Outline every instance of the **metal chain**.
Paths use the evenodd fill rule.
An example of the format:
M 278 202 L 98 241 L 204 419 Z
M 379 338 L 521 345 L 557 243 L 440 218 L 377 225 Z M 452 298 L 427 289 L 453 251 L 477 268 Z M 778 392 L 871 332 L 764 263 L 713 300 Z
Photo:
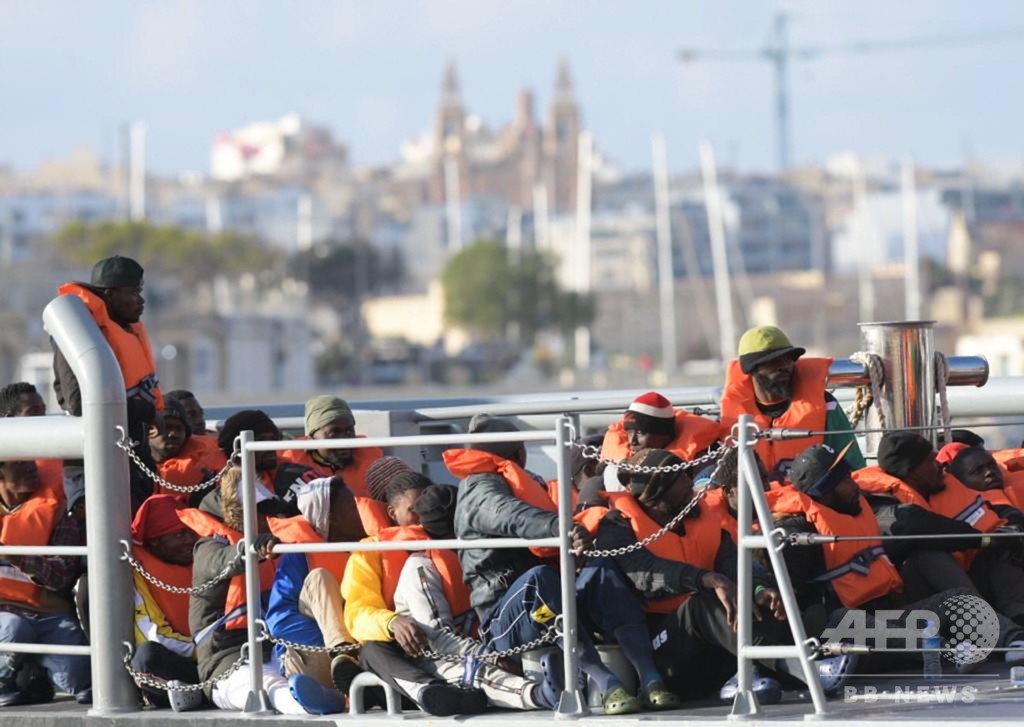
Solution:
M 556 617 L 555 623 L 537 638 L 523 644 L 501 651 L 473 654 L 478 660 L 492 664 L 504 658 L 513 657 L 538 648 L 546 644 L 555 642 L 562 635 L 562 615 Z M 457 662 L 462 662 L 466 655 L 443 654 L 427 648 L 423 653 L 426 658 L 434 660 Z M 464 644 L 474 647 L 479 644 L 480 648 L 483 648 L 483 643 L 456 634 L 447 626 L 444 630 Z
M 172 585 L 160 580 L 146 570 L 139 561 L 131 555 L 131 545 L 122 539 L 121 543 L 125 550 L 122 559 L 127 561 L 135 571 L 139 573 L 146 581 L 161 589 L 175 594 L 192 596 L 205 592 L 218 583 L 230 577 L 230 571 L 237 567 L 243 556 L 240 554 L 233 559 L 217 574 L 209 581 L 198 586 L 188 587 L 181 587 Z
M 573 440 L 572 446 L 580 449 L 585 458 L 595 460 L 603 464 L 616 467 L 620 470 L 626 472 L 649 474 L 662 473 L 672 473 L 694 468 L 719 459 L 729 447 L 725 444 L 713 450 L 708 451 L 690 461 L 683 461 L 677 465 L 661 466 L 630 465 L 627 460 L 617 460 L 604 457 L 600 454 L 601 448 L 594 445 L 586 445 L 580 440 Z
M 150 674 L 136 671 L 131 666 L 132 654 L 132 644 L 125 642 L 126 651 L 123 662 L 126 669 L 137 685 L 141 687 L 145 686 L 169 692 L 191 692 L 203 690 L 214 685 L 219 682 L 224 680 L 244 666 L 247 660 L 247 644 L 244 644 L 239 657 L 227 670 L 219 675 L 195 684 L 181 684 L 171 685 L 168 681 Z
M 269 633 L 269 629 L 265 621 L 261 620 L 257 620 L 257 625 L 261 628 L 261 633 L 259 637 L 259 641 L 266 641 L 283 646 L 287 648 L 310 653 L 336 654 L 351 653 L 359 650 L 360 644 L 346 644 L 332 647 L 324 646 L 317 646 L 302 644 L 275 637 Z
M 231 457 L 221 470 L 207 480 L 191 486 L 178 485 L 163 478 L 148 467 L 134 450 L 138 444 L 130 439 L 124 429 L 118 425 L 117 429 L 121 432 L 121 438 L 114 442 L 116 446 L 123 450 L 140 471 L 156 484 L 167 490 L 187 494 L 206 489 L 216 484 L 232 466 L 232 459 Z
M 168 481 L 149 468 L 145 464 L 135 451 L 133 447 L 134 442 L 124 439 L 113 442 L 121 448 L 142 474 L 151 479 L 165 489 L 169 489 L 177 493 L 196 493 L 200 490 L 212 486 L 218 482 L 231 467 L 230 460 L 222 467 L 220 471 L 209 479 L 197 484 L 177 484 Z

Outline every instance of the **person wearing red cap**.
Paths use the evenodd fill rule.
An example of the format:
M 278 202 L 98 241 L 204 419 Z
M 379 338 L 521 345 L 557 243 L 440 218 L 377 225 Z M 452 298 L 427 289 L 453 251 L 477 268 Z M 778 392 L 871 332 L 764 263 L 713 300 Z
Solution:
M 601 454 L 606 459 L 623 460 L 645 448 L 668 450 L 684 461 L 691 460 L 717 444 L 721 434 L 721 427 L 718 423 L 673 407 L 667 398 L 657 392 L 651 391 L 638 396 L 630 405 L 621 419 L 609 427 L 603 442 Z
M 174 593 L 148 582 L 138 571 L 133 576 L 135 610 L 134 623 L 134 638 L 136 650 L 132 660 L 133 670 L 166 680 L 189 684 L 199 683 L 199 677 L 194 655 L 194 645 L 188 619 L 189 597 L 187 593 Z M 179 517 L 179 512 L 187 507 L 179 498 L 165 493 L 149 497 L 138 510 L 132 524 L 132 555 L 146 571 L 161 581 L 177 588 L 188 589 L 192 583 L 193 548 L 198 538 L 197 534 L 185 525 Z M 142 687 L 145 702 L 155 706 L 173 706 L 176 711 L 196 706 L 203 696 L 201 692 L 181 693 Z

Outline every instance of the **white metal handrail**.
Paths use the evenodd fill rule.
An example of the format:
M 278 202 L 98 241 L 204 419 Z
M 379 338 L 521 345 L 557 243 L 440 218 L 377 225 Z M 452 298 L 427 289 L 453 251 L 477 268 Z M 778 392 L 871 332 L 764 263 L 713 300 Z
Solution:
M 557 547 L 559 551 L 559 568 L 562 602 L 562 644 L 564 655 L 564 689 L 555 716 L 565 718 L 583 716 L 588 711 L 579 689 L 576 676 L 578 665 L 578 626 L 575 597 L 575 559 L 570 540 L 572 521 L 572 490 L 570 457 L 573 427 L 571 417 L 562 415 L 553 431 L 531 431 L 312 440 L 255 442 L 252 431 L 244 431 L 239 436 L 235 446 L 241 457 L 244 525 L 246 604 L 261 603 L 258 561 L 253 545 L 257 533 L 255 452 L 291 449 L 297 444 L 303 449 L 346 449 L 394 446 L 420 446 L 434 444 L 459 444 L 554 441 L 558 450 L 557 464 L 559 537 L 528 539 L 495 538 L 468 540 L 457 539 L 440 541 L 291 544 L 274 546 L 275 553 L 390 551 L 408 550 L 542 547 Z M 250 691 L 244 710 L 249 713 L 272 712 L 268 696 L 262 687 L 262 663 L 253 657 L 250 661 Z M 250 654 L 258 654 L 259 630 L 256 618 L 248 618 L 247 639 Z
M 40 556 L 44 557 L 57 556 L 79 556 L 83 557 L 88 555 L 88 548 L 86 545 L 76 546 L 54 546 L 50 545 L 42 546 L 20 546 L 0 545 L 0 556 L 8 555 L 15 556 Z

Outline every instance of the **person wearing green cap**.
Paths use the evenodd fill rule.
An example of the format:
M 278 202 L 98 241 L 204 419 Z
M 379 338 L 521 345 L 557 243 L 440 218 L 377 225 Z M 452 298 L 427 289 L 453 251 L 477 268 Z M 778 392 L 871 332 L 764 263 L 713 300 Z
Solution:
M 381 529 L 392 525 L 384 504 L 370 498 L 366 482 L 366 475 L 371 465 L 383 456 L 383 450 L 377 447 L 348 449 L 327 448 L 314 450 L 290 449 L 280 453 L 281 460 L 316 469 L 322 476 L 339 476 L 356 497 L 359 510 L 367 533 L 373 536 Z M 354 414 L 345 400 L 329 395 L 318 395 L 308 400 L 305 405 L 305 439 L 321 440 L 340 439 L 352 439 L 357 437 Z
M 757 326 L 746 331 L 739 340 L 737 358 L 729 363 L 721 401 L 721 420 L 727 435 L 742 414 L 750 414 L 760 429 L 787 428 L 838 433 L 782 441 L 758 440 L 755 449 L 771 473 L 771 479 L 783 481 L 786 477 L 793 459 L 810 446 L 824 443 L 839 452 L 853 442 L 845 455 L 852 469 L 864 467 L 866 463 L 853 434 L 845 433 L 852 428 L 848 419 L 836 400 L 825 388 L 832 359 L 805 357 L 806 349 L 793 345 L 782 330 L 774 326 Z

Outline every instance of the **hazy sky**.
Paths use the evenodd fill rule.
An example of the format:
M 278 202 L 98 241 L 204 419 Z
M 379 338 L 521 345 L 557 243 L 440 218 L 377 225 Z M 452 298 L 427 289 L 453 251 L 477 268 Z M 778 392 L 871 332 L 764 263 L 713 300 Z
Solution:
M 715 141 L 720 158 L 748 169 L 770 169 L 775 161 L 772 74 L 766 62 L 679 64 L 673 54 L 682 46 L 758 49 L 767 39 L 775 11 L 792 12 L 791 40 L 797 46 L 1024 28 L 1024 1 L 881 0 L 782 2 L 767 0 L 500 0 L 221 1 L 217 0 L 88 1 L 0 0 L 0 163 L 23 169 L 86 144 L 109 156 L 119 122 L 136 118 L 148 123 L 150 164 L 161 172 L 207 169 L 209 144 L 216 132 L 295 111 L 330 126 L 360 164 L 394 159 L 401 141 L 430 126 L 446 57 L 458 63 L 466 106 L 494 126 L 512 118 L 517 88 L 534 87 L 540 111 L 548 105 L 558 58 L 569 59 L 587 125 L 604 151 L 627 168 L 649 167 L 651 131 L 665 131 L 673 170 L 693 166 L 700 137 Z M 1024 155 L 1024 81 L 1024 36 L 1016 41 L 908 52 L 837 56 L 794 64 L 791 79 L 795 160 L 816 161 L 840 150 L 911 156 L 926 163 L 956 163 L 967 153 L 983 159 Z

